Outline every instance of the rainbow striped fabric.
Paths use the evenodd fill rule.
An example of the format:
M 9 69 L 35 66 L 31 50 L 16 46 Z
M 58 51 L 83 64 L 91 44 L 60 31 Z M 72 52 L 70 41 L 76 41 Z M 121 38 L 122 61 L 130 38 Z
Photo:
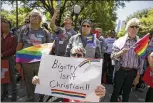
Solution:
M 85 98 L 86 96 L 86 94 L 75 92 L 62 90 L 55 89 L 51 89 L 51 93 L 54 94 L 58 94 L 72 97 Z
M 149 38 L 150 33 L 149 35 L 149 33 L 147 34 L 141 39 L 136 43 L 136 48 L 135 46 L 134 50 L 137 54 L 137 55 L 141 56 L 142 59 L 145 59 L 146 55 L 146 51 L 148 46 Z
M 37 45 L 22 49 L 23 50 L 17 51 L 16 56 L 16 62 L 19 63 L 31 63 L 40 61 L 41 59 L 42 54 L 49 54 L 52 48 L 53 43 L 44 43 L 46 44 L 41 44 Z

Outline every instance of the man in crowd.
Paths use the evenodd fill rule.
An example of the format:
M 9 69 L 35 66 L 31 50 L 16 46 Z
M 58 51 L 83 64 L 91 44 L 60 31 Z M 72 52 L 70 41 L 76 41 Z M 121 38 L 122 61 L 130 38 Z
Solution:
M 59 12 L 59 8 L 57 8 L 59 7 L 55 8 L 53 17 L 52 17 L 51 21 L 50 26 L 53 30 L 54 32 L 55 30 L 55 37 L 54 54 L 60 56 L 64 56 L 66 48 L 67 45 L 70 37 L 76 34 L 76 33 L 72 28 L 72 19 L 68 16 L 67 15 L 64 19 L 64 27 L 57 27 L 55 24 L 56 18 Z
M 113 44 L 115 42 L 116 38 L 115 39 L 115 34 L 113 31 L 109 33 L 110 36 L 109 37 L 105 39 L 106 49 L 105 53 L 104 54 L 104 61 L 103 65 L 104 63 L 103 68 L 103 73 L 106 73 L 107 74 L 107 78 L 106 78 L 108 83 L 112 83 L 113 74 L 114 66 L 113 67 L 111 56 Z
M 41 25 L 42 17 L 40 12 L 36 10 L 32 10 L 34 11 L 31 11 L 30 16 L 30 22 L 28 26 L 27 24 L 27 27 L 20 31 L 19 37 L 18 38 L 18 42 L 17 51 L 22 49 L 25 48 L 36 45 L 46 43 L 50 43 L 51 41 L 51 36 L 48 30 L 47 30 L 43 28 L 41 28 Z M 40 62 L 36 62 L 32 63 L 22 63 L 22 68 L 20 64 L 17 64 L 17 69 L 23 68 L 23 72 L 24 74 L 26 87 L 27 95 L 27 101 L 30 102 L 34 102 L 34 89 L 35 89 L 33 84 L 32 83 L 32 78 L 34 75 L 38 75 L 38 71 Z
M 117 101 L 121 88 L 123 88 L 123 100 L 121 101 L 125 102 L 128 102 L 129 98 L 129 93 L 130 95 L 132 85 L 137 85 L 139 81 L 140 75 L 142 74 L 143 66 L 143 60 L 134 52 L 134 48 L 131 48 L 139 39 L 137 35 L 137 34 L 139 30 L 140 25 L 140 21 L 136 18 L 131 18 L 133 19 L 129 20 L 126 26 L 126 31 L 128 32 L 124 35 L 126 36 L 121 37 L 114 42 L 113 46 L 113 50 L 111 56 L 112 58 L 115 62 L 115 73 L 114 82 L 113 91 L 110 102 L 117 102 Z
M 102 34 L 103 34 L 102 31 L 102 29 L 100 28 L 95 28 L 96 31 L 98 31 L 97 39 L 100 41 L 101 48 L 102 58 L 103 58 L 105 50 L 106 50 L 105 40 Z

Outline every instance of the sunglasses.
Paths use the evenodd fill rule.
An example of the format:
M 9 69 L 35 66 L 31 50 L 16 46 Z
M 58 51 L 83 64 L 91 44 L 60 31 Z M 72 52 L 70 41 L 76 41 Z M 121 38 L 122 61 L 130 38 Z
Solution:
M 139 28 L 139 26 L 130 26 L 130 28 Z
M 90 28 L 92 26 L 86 25 L 81 26 L 84 27 Z
M 83 55 L 79 54 L 76 53 L 71 55 L 74 57 L 78 56 L 76 57 L 83 57 L 81 56 Z

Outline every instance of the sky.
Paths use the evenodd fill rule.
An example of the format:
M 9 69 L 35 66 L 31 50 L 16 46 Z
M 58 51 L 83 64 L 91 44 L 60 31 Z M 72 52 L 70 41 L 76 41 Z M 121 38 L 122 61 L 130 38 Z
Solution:
M 125 6 L 126 5 L 124 8 L 122 8 L 118 9 L 117 12 L 118 19 L 122 20 L 126 20 L 127 17 L 137 11 L 148 8 L 153 8 L 153 1 L 129 1 L 131 2 L 126 2 Z
M 124 8 L 119 8 L 117 11 L 118 20 L 117 21 L 120 19 L 121 20 L 126 20 L 127 17 L 137 11 L 140 10 L 148 8 L 153 8 L 153 1 L 129 1 L 131 2 L 127 2 L 126 1 L 125 6 Z M 6 5 L 2 5 L 2 9 L 3 8 L 7 10 L 11 10 L 12 6 L 10 5 L 4 4 Z

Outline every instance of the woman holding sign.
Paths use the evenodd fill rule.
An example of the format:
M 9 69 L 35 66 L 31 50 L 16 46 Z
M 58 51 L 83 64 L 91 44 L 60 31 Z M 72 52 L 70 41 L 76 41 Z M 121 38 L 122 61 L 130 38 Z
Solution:
M 67 47 L 66 51 L 65 56 L 70 57 L 68 56 L 79 58 L 84 58 L 82 57 L 91 58 L 101 58 L 100 44 L 99 42 L 93 34 L 91 34 L 91 32 L 93 28 L 93 26 L 90 20 L 84 20 L 82 23 L 80 30 L 80 33 L 76 35 L 71 37 L 67 46 Z M 101 85 L 99 87 L 98 85 L 96 89 L 95 87 L 95 92 L 97 96 L 102 97 L 104 97 L 106 92 L 105 87 Z M 36 77 L 33 77 L 32 82 L 34 84 L 39 84 L 40 82 L 38 76 L 34 76 Z M 64 102 L 69 102 L 72 101 L 68 99 L 64 99 Z M 79 102 L 78 100 L 77 102 Z
M 67 46 L 67 47 L 66 51 L 65 56 L 70 57 L 70 56 L 80 58 L 78 57 L 93 58 L 100 58 L 102 57 L 101 52 L 101 46 L 99 40 L 95 37 L 97 36 L 92 34 L 93 29 L 93 25 L 91 21 L 87 19 L 86 19 L 82 21 L 80 29 L 80 33 L 79 33 L 76 35 L 71 37 Z M 97 88 L 95 92 L 97 95 L 98 96 L 103 97 L 105 94 L 105 89 L 102 85 L 98 87 Z

